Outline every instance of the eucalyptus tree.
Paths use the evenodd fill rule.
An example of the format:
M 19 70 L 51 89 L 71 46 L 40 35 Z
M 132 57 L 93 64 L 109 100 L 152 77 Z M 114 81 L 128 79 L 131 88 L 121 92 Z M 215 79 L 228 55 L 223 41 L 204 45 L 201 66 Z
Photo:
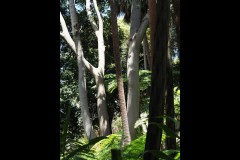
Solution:
M 106 102 L 106 96 L 104 84 L 105 55 L 105 48 L 103 36 L 103 21 L 98 8 L 96 0 L 93 0 L 93 7 L 97 15 L 98 25 L 95 21 L 92 14 L 93 14 L 90 5 L 90 0 L 86 0 L 86 10 L 89 21 L 94 31 L 97 38 L 98 48 L 98 67 L 94 67 L 84 56 L 83 52 L 83 48 L 81 43 L 80 30 L 81 32 L 80 26 L 81 26 L 77 16 L 75 4 L 74 0 L 69 0 L 69 8 L 71 20 L 71 26 L 73 38 L 71 37 L 62 14 L 60 12 L 60 21 L 62 29 L 62 32 L 60 32 L 61 37 L 64 39 L 77 56 L 78 66 L 78 74 L 79 92 L 80 100 L 81 116 L 82 114 L 84 129 L 89 140 L 94 137 L 92 124 L 91 122 L 88 105 L 87 91 L 86 87 L 85 66 L 95 78 L 97 93 L 97 106 L 99 121 L 100 135 L 105 136 L 110 134 L 110 126 L 109 119 L 107 111 Z
M 130 33 L 129 44 L 127 60 L 127 84 L 128 88 L 127 99 L 127 108 L 128 116 L 129 128 L 132 141 L 135 137 L 135 129 L 134 127 L 135 123 L 139 117 L 140 90 L 139 81 L 139 55 L 141 43 L 146 32 L 149 22 L 149 18 L 148 14 L 144 15 L 142 19 L 141 18 L 141 1 L 139 0 L 132 0 L 131 16 L 130 21 L 131 22 L 130 27 Z

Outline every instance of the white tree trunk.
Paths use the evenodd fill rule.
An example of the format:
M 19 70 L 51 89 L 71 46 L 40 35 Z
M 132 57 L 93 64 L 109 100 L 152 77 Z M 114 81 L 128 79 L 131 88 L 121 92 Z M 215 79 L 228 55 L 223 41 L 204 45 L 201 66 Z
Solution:
M 79 90 L 80 102 L 81 114 L 83 122 L 83 126 L 87 137 L 89 140 L 94 138 L 96 137 L 94 133 L 90 117 L 88 105 L 87 93 L 86 84 L 85 71 L 85 67 L 83 62 L 87 63 L 83 56 L 83 52 L 80 38 L 79 29 L 79 25 L 76 13 L 75 7 L 74 0 L 69 0 L 69 5 L 71 20 L 72 27 L 73 39 L 72 39 L 66 26 L 66 24 L 60 12 L 60 21 L 62 29 L 62 33 L 61 31 L 60 34 L 64 39 L 77 56 L 78 68 L 78 78 Z
M 127 62 L 127 74 L 128 86 L 127 105 L 128 119 L 131 138 L 131 140 L 134 140 L 135 136 L 135 129 L 134 127 L 135 123 L 139 117 L 139 108 L 140 96 L 139 75 L 139 59 L 140 45 L 147 28 L 149 21 L 148 13 L 143 19 L 141 25 L 140 24 L 141 9 L 141 5 L 139 0 L 133 0 L 132 3 L 131 21 L 130 36 L 128 55 Z
M 135 131 L 134 127 L 135 123 L 139 117 L 139 100 L 140 96 L 139 83 L 139 54 L 138 56 L 139 51 L 140 50 L 135 47 L 133 47 L 137 44 L 133 42 L 131 42 L 129 48 L 127 66 L 127 74 L 128 86 L 127 105 L 127 111 L 129 127 L 131 138 L 133 141 L 135 137 Z
M 100 136 L 106 136 L 110 134 L 110 130 L 109 119 L 107 110 L 106 105 L 106 96 L 105 89 L 103 81 L 104 80 L 102 76 L 96 76 L 95 78 L 97 86 L 97 107 L 99 120 L 100 132 Z
M 85 69 L 85 67 L 83 61 L 83 52 L 81 43 L 80 38 L 80 36 L 77 36 L 75 37 L 77 41 L 76 45 L 78 56 L 77 55 L 78 69 L 78 78 L 79 90 L 80 102 L 81 114 L 83 122 L 83 126 L 86 133 L 86 135 L 89 140 L 95 138 L 96 136 L 93 129 L 88 106 L 88 101 L 86 84 Z
M 88 105 L 87 91 L 86 87 L 85 68 L 83 62 L 83 52 L 80 38 L 79 27 L 78 19 L 76 13 L 75 7 L 74 0 L 70 0 L 69 3 L 70 12 L 71 16 L 71 21 L 72 27 L 73 37 L 75 44 L 76 51 L 78 63 L 78 74 L 79 92 L 80 100 L 81 114 L 83 122 L 84 129 L 88 139 L 91 139 L 95 137 L 93 131 L 94 133 L 91 121 L 90 116 Z
M 105 60 L 105 48 L 103 36 L 103 23 L 102 18 L 98 9 L 96 0 L 93 0 L 94 9 L 95 9 L 98 19 L 98 27 L 93 19 L 90 7 L 90 0 L 86 0 L 86 9 L 89 21 L 91 23 L 93 30 L 94 30 L 98 40 L 98 68 L 94 69 L 97 71 L 93 72 L 90 72 L 94 75 L 95 79 L 97 88 L 97 106 L 99 121 L 100 135 L 102 136 L 106 136 L 110 134 L 110 126 L 106 103 L 106 96 L 104 84 L 104 80 Z

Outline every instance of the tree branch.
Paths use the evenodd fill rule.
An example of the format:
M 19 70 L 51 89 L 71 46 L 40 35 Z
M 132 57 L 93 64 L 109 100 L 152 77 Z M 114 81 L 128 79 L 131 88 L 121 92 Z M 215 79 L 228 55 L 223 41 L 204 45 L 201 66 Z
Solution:
M 64 38 L 64 36 L 63 32 L 60 31 L 60 36 Z
M 103 31 L 103 21 L 98 8 L 96 0 L 93 0 L 94 8 L 96 12 L 98 18 L 99 24 L 99 30 L 102 31 Z
M 137 43 L 141 43 L 146 32 L 146 30 L 149 24 L 149 14 L 147 13 L 142 20 L 142 21 L 136 35 L 137 35 L 136 39 L 137 37 L 136 41 L 141 41 Z
M 83 57 L 83 61 L 86 67 L 90 72 L 93 76 L 97 75 L 97 70 L 99 69 L 96 68 L 84 58 L 84 55 Z
M 63 31 L 61 32 L 60 33 L 60 34 L 70 47 L 74 52 L 75 54 L 76 52 L 76 47 L 74 42 L 70 35 L 68 30 L 64 19 L 60 11 L 60 20 L 61 26 Z M 83 60 L 84 64 L 89 71 L 94 75 L 96 74 L 97 70 L 97 69 L 84 58 L 84 57 L 83 55 Z M 72 3 L 70 6 L 71 13 L 72 23 L 73 30 L 76 22 L 77 24 L 77 17 L 75 16 L 75 12 L 73 8 L 74 6 Z
M 66 42 L 74 52 L 75 53 L 76 53 L 76 49 L 75 44 L 73 40 L 70 35 L 68 30 L 64 19 L 60 11 L 60 23 L 62 28 L 62 32 L 60 32 L 60 34 Z
M 92 26 L 92 27 L 94 30 L 97 36 L 97 34 L 98 28 L 96 23 L 93 18 L 91 14 L 92 14 L 90 7 L 90 0 L 86 0 L 86 10 L 88 18 L 89 21 Z

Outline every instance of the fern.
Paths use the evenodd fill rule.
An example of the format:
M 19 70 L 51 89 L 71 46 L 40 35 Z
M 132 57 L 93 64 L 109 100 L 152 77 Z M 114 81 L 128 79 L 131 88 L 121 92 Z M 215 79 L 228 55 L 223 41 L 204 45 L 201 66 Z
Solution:
M 123 160 L 131 160 L 142 159 L 144 158 L 140 157 L 141 155 L 144 151 L 146 136 L 147 135 L 144 135 L 134 140 L 128 145 L 124 147 L 123 152 Z
M 96 160 L 111 160 L 111 149 L 116 148 L 120 148 L 121 135 L 116 134 L 112 134 L 110 135 L 109 135 L 107 139 L 102 140 L 95 144 L 91 149 L 91 151 L 93 151 Z

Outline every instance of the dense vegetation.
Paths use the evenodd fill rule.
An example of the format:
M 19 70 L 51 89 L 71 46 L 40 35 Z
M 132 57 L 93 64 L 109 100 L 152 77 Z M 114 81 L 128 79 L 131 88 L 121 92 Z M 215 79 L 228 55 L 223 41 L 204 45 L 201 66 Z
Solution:
M 60 142 L 61 159 L 64 160 L 70 159 L 74 160 L 81 159 L 118 159 L 112 156 L 111 149 L 118 149 L 121 153 L 121 158 L 126 160 L 137 159 L 146 159 L 146 155 L 150 154 L 153 155 L 152 159 L 180 159 L 180 87 L 179 78 L 180 74 L 179 43 L 179 0 L 167 0 L 165 5 L 161 0 L 155 4 L 154 10 L 151 1 L 133 0 L 92 0 L 60 0 L 60 16 L 61 18 L 60 29 L 60 133 L 61 137 Z M 148 126 L 153 126 L 157 128 L 162 132 L 158 135 L 160 139 L 158 142 L 160 148 L 152 149 L 148 149 L 147 144 L 149 144 L 147 136 L 151 136 L 152 134 Z M 127 117 L 122 116 L 124 113 L 120 101 L 119 82 L 122 80 L 124 93 Z M 154 36 L 159 34 L 160 28 L 164 25 L 168 28 L 165 31 L 167 39 L 163 42 L 162 38 Z M 119 80 L 119 73 L 116 72 L 117 67 L 116 50 L 119 50 L 119 58 L 121 75 Z M 117 18 L 118 31 L 117 37 L 112 29 L 114 18 Z M 152 116 L 152 111 L 162 107 L 163 113 Z M 160 12 L 164 12 L 168 20 L 166 22 L 157 16 Z M 166 6 L 168 10 L 159 10 L 159 3 Z M 159 62 L 155 60 L 158 55 L 166 58 Z M 154 102 L 154 98 L 161 100 L 161 106 Z M 119 17 L 114 17 L 112 12 L 115 8 Z M 163 47 L 156 50 L 156 46 L 160 41 Z M 156 77 L 160 68 L 162 68 L 162 76 Z M 119 47 L 114 49 L 115 45 L 112 44 L 117 41 L 119 42 Z M 167 53 L 157 53 L 165 47 Z M 129 136 L 130 142 L 126 141 L 126 136 Z M 126 122 L 127 128 L 131 132 L 126 132 Z M 158 85 L 160 85 L 161 90 L 158 90 Z M 151 12 L 146 11 L 151 8 Z M 85 93 L 87 98 L 83 98 Z

